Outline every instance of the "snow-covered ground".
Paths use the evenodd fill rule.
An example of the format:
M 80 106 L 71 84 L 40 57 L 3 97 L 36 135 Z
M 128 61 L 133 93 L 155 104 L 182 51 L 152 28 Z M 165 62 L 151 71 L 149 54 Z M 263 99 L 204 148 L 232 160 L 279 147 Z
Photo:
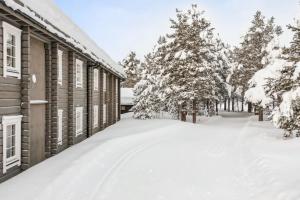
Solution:
M 200 124 L 183 123 L 175 120 L 157 120 L 141 121 L 130 119 L 127 115 L 121 122 L 99 134 L 32 168 L 12 179 L 0 185 L 0 199 L 7 200 L 126 200 L 244 200 L 252 199 L 257 200 L 300 200 L 300 155 L 300 139 L 282 140 L 282 132 L 273 128 L 269 121 L 261 123 L 246 114 L 223 114 L 223 117 L 209 118 L 202 118 Z

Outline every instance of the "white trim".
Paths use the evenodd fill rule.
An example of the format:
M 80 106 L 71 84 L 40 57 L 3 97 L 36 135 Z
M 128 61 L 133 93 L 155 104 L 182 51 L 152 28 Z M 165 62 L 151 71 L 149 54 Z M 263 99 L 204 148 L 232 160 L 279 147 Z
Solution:
M 99 87 L 99 70 L 98 69 L 94 69 L 93 73 L 94 71 L 94 91 L 98 91 Z
M 76 88 L 83 88 L 83 61 L 82 61 L 78 59 L 77 58 L 75 62 L 76 78 Z
M 57 137 L 57 143 L 58 145 L 62 145 L 63 143 L 63 110 L 61 109 L 58 110 L 57 126 L 57 131 L 58 129 L 57 134 L 58 134 Z
M 21 79 L 21 36 L 22 30 L 21 30 L 16 27 L 9 24 L 5 22 L 2 22 L 3 32 L 3 76 L 6 77 L 15 77 L 19 79 Z M 8 33 L 14 36 L 15 36 L 15 43 L 16 41 L 15 48 L 15 68 L 8 67 L 7 64 L 7 44 L 6 42 Z
M 106 91 L 107 89 L 107 76 L 106 72 L 103 72 L 103 90 Z
M 44 100 L 32 100 L 31 99 L 30 104 L 36 105 L 41 104 L 45 104 L 50 103 L 48 101 Z
M 119 93 L 118 95 L 119 89 L 119 83 L 117 78 L 115 81 L 115 88 L 116 86 L 115 90 L 116 104 L 116 113 L 115 111 L 116 117 L 115 115 L 116 119 L 117 120 L 118 120 L 119 114 Z
M 7 170 L 15 166 L 20 166 L 21 164 L 21 127 L 22 115 L 18 115 L 16 116 L 4 116 L 2 117 L 3 133 L 3 172 L 4 174 L 8 171 Z M 7 159 L 7 153 L 6 149 L 7 145 L 7 126 L 9 126 L 10 125 L 15 125 L 15 132 L 15 156 L 11 157 L 12 158 Z
M 83 134 L 83 107 L 76 107 L 75 120 L 76 137 L 82 134 Z M 78 119 L 79 117 L 79 121 Z
M 98 128 L 99 122 L 99 106 L 98 105 L 94 105 L 93 110 L 93 128 Z
M 106 124 L 107 122 L 107 104 L 103 104 L 103 123 Z
M 63 52 L 62 50 L 58 50 L 57 61 L 57 71 L 58 69 L 57 74 L 58 72 L 57 78 L 58 84 L 62 86 L 63 82 Z

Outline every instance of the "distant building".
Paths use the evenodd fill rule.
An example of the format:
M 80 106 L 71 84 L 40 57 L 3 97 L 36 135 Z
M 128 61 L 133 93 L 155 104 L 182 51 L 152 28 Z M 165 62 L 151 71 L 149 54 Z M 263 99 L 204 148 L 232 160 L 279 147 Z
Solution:
M 131 110 L 134 104 L 134 95 L 133 88 L 121 88 L 121 114 L 127 113 L 132 111 Z
M 62 151 L 73 145 L 78 143 L 95 134 L 120 120 L 120 83 L 125 77 L 123 69 L 115 62 L 100 48 L 57 7 L 52 0 L 0 0 L 0 135 L 0 182 L 5 180 Z

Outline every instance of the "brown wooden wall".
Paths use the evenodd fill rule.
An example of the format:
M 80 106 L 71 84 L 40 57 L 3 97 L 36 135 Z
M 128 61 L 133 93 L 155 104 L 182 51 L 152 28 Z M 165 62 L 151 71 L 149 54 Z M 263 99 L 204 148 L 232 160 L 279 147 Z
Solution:
M 103 66 L 96 66 L 89 62 L 87 58 L 82 56 L 63 44 L 50 40 L 45 42 L 46 87 L 45 85 L 47 103 L 46 108 L 46 116 L 45 151 L 45 157 L 49 157 L 58 153 L 72 145 L 79 143 L 88 137 L 99 132 L 108 126 L 118 121 L 120 117 L 116 117 L 116 92 L 120 92 L 115 89 L 115 81 L 117 77 L 111 73 L 107 71 L 107 93 L 106 97 L 107 111 L 107 125 L 103 124 L 103 103 L 104 98 L 103 89 Z M 1 124 L 2 116 L 7 115 L 23 115 L 22 124 L 21 143 L 21 167 L 15 167 L 8 170 L 6 174 L 2 174 L 3 162 L 3 138 L 2 127 L 0 126 L 0 182 L 18 173 L 31 167 L 30 154 L 31 149 L 30 138 L 30 125 L 31 123 L 30 118 L 31 114 L 30 109 L 30 79 L 31 75 L 30 70 L 30 58 L 31 52 L 30 41 L 32 37 L 33 30 L 28 26 L 21 26 L 14 22 L 10 22 L 23 30 L 22 35 L 22 54 L 21 59 L 22 67 L 21 71 L 22 75 L 21 80 L 14 78 L 3 78 L 3 35 L 1 19 L 0 17 L 0 124 Z M 76 124 L 75 115 L 76 107 L 84 107 L 83 122 L 83 134 L 76 138 Z M 63 109 L 63 146 L 57 146 L 57 119 L 58 109 Z M 82 60 L 84 64 L 83 69 L 83 88 L 76 88 L 76 74 L 75 65 L 76 59 Z M 57 81 L 57 66 L 57 53 L 58 49 L 63 50 L 63 83 L 61 87 Z M 93 83 L 93 68 L 99 69 L 99 90 L 94 92 Z M 93 128 L 93 105 L 99 105 L 98 128 Z M 44 35 L 40 38 L 44 41 Z M 39 37 L 36 33 L 34 37 Z

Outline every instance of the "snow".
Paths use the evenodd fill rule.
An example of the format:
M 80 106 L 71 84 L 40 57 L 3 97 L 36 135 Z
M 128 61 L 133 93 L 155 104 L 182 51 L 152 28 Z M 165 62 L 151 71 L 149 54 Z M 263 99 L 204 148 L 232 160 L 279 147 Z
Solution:
M 74 200 L 121 200 L 181 200 L 185 199 L 226 200 L 296 200 L 300 199 L 300 176 L 298 176 L 300 164 L 299 149 L 299 139 L 287 140 L 282 140 L 282 131 L 274 128 L 270 122 L 259 123 L 256 118 L 250 117 L 245 113 L 228 114 L 222 113 L 223 117 L 213 118 L 201 118 L 201 124 L 182 123 L 174 120 L 133 120 L 127 114 L 121 122 L 77 145 L 55 156 L 0 185 L 0 198 L 7 200 L 51 200 L 55 199 Z
M 121 88 L 121 105 L 133 105 L 134 103 L 134 95 L 133 88 Z
M 275 116 L 276 116 L 274 120 L 276 125 L 276 123 L 280 117 L 278 116 L 281 116 L 289 118 L 289 119 L 293 117 L 294 113 L 293 104 L 294 101 L 299 100 L 300 96 L 300 87 L 295 87 L 297 88 L 290 90 L 292 91 L 285 92 L 282 97 L 283 100 L 282 101 L 279 107 L 279 111 L 278 109 L 276 113 L 275 111 Z
M 295 70 L 293 78 L 295 80 L 299 77 L 300 73 L 300 62 L 298 62 L 297 64 L 296 62 L 295 69 Z
M 69 18 L 58 8 L 53 0 L 43 0 L 41 3 L 41 0 L 17 0 L 25 5 L 18 4 L 16 0 L 2 0 L 10 7 L 15 10 L 18 10 L 24 14 L 30 17 L 45 27 L 49 31 L 64 39 L 76 47 L 80 49 L 84 53 L 90 55 L 92 59 L 101 63 L 107 68 L 111 70 L 116 73 L 122 77 L 126 77 L 124 71 L 122 67 L 110 58 L 110 56 L 103 50 L 84 32 Z

